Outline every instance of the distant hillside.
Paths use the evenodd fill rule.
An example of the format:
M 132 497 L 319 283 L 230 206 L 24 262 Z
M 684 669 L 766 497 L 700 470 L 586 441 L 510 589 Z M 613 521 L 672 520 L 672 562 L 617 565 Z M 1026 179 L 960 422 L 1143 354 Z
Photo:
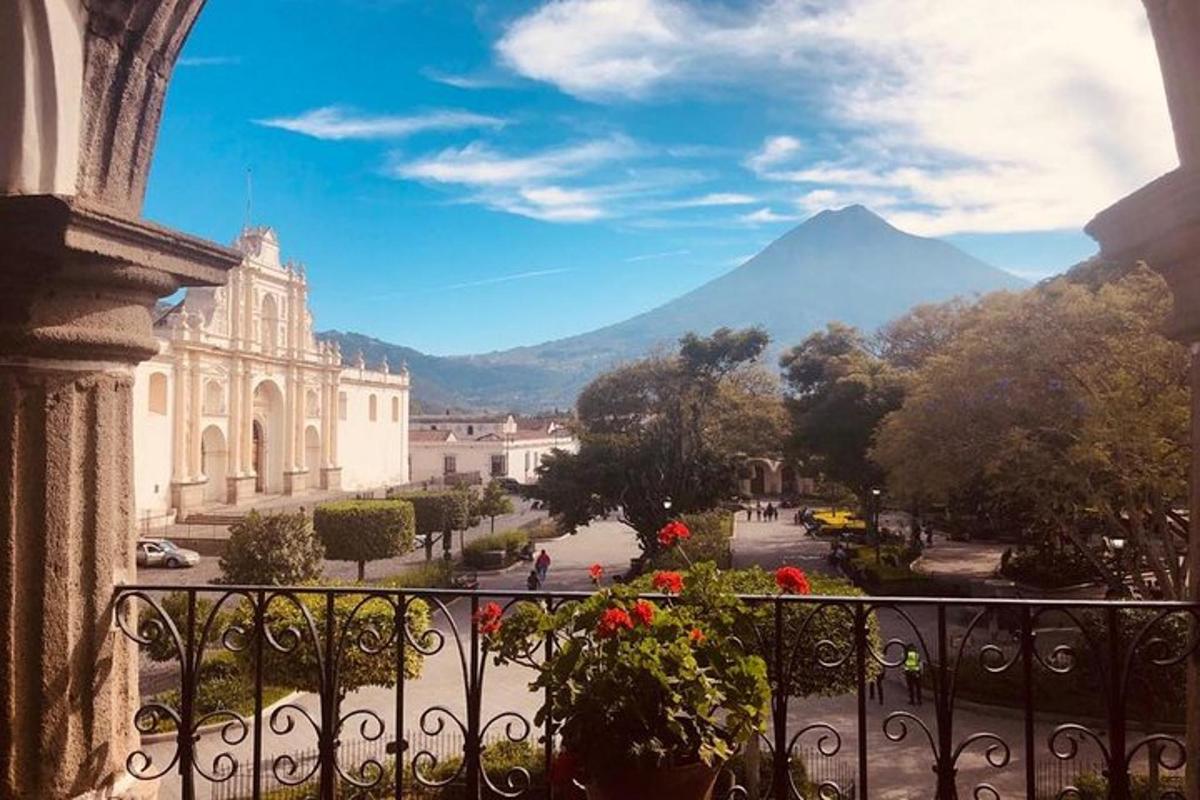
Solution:
M 855 205 L 836 211 L 823 211 L 790 231 L 739 267 L 655 309 L 598 330 L 529 347 L 465 357 L 434 357 L 356 334 L 321 334 L 338 339 L 348 359 L 361 348 L 371 364 L 386 354 L 392 365 L 406 359 L 412 372 L 414 397 L 428 409 L 449 406 L 520 410 L 570 407 L 580 388 L 597 373 L 617 363 L 642 356 L 657 346 L 669 345 L 686 331 L 708 332 L 720 326 L 741 327 L 760 324 L 771 333 L 774 354 L 836 319 L 871 331 L 917 304 L 1004 289 L 1025 289 L 1027 282 L 969 255 L 944 241 L 905 234 L 866 208 Z

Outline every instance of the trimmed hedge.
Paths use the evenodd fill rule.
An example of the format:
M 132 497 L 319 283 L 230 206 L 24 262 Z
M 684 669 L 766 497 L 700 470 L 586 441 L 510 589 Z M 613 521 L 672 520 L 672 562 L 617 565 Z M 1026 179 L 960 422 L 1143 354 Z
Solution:
M 313 524 L 318 537 L 324 545 L 327 559 L 351 561 L 358 563 L 358 581 L 365 580 L 365 562 L 395 557 L 413 549 L 415 536 L 415 518 L 413 504 L 404 500 L 391 499 L 387 500 L 352 500 L 329 503 L 318 506 L 313 513 Z
M 416 534 L 422 537 L 445 532 L 464 529 L 470 526 L 471 515 L 470 511 L 471 496 L 469 491 L 442 491 L 438 492 L 419 492 L 394 495 L 391 499 L 407 501 L 414 509 Z
M 514 529 L 487 535 L 474 540 L 466 545 L 463 550 L 463 562 L 465 566 L 474 569 L 488 568 L 488 564 L 484 554 L 490 551 L 505 551 L 504 566 L 510 565 L 516 561 L 522 548 L 531 540 L 527 531 L 520 529 Z

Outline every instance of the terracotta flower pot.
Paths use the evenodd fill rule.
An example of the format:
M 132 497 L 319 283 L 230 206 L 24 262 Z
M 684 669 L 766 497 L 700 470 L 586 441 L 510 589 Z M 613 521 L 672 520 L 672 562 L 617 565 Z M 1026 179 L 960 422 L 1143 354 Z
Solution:
M 587 788 L 587 800 L 710 800 L 718 774 L 718 770 L 701 763 L 691 765 L 644 770 L 630 770 L 612 776 L 605 780 L 589 784 Z

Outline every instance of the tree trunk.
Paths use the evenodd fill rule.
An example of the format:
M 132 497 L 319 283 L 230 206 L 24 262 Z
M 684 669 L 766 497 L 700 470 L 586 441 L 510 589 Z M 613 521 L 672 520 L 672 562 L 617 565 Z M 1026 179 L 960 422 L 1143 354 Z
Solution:
M 359 584 L 365 581 L 365 561 L 357 561 L 358 579 Z
M 490 517 L 490 533 L 495 533 L 495 517 L 494 515 Z

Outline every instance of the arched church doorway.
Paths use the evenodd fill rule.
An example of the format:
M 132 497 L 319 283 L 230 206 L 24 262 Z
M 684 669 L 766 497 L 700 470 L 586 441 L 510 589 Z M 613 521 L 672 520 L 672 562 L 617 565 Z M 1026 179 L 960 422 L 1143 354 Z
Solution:
M 264 442 L 263 429 L 261 423 L 255 419 L 252 424 L 253 454 L 253 465 L 256 475 L 255 492 L 260 493 L 265 492 L 264 479 L 264 464 L 263 460 L 264 450 L 263 446 Z
M 757 496 L 765 494 L 766 489 L 765 485 L 766 481 L 766 469 L 764 464 L 757 462 L 752 465 L 751 490 L 751 494 Z
M 320 436 L 316 426 L 309 425 L 305 432 L 305 459 L 304 466 L 310 474 L 309 485 L 314 486 L 313 477 L 320 466 L 321 449 Z
M 264 380 L 255 388 L 254 395 L 253 428 L 254 443 L 254 462 L 256 473 L 256 491 L 263 493 L 279 493 L 283 491 L 284 451 L 283 444 L 285 440 L 284 403 L 282 391 L 273 381 Z
M 227 496 L 226 478 L 227 474 L 227 448 L 225 435 L 218 426 L 211 425 L 204 429 L 201 439 L 201 451 L 202 471 L 207 479 L 204 490 L 204 499 L 206 503 L 224 503 Z

